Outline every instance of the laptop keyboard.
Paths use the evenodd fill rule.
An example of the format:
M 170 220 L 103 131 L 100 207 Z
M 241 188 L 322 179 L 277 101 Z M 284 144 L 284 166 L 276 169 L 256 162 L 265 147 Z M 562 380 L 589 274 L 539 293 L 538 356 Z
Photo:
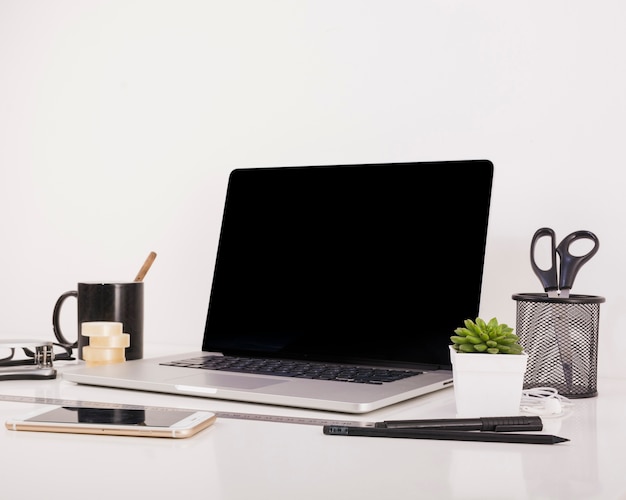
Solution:
M 413 370 L 393 369 L 385 369 L 316 362 L 311 362 L 288 360 L 249 358 L 233 356 L 211 356 L 206 356 L 174 361 L 160 364 L 171 366 L 255 374 L 338 381 L 355 383 L 378 384 L 395 381 L 422 373 Z

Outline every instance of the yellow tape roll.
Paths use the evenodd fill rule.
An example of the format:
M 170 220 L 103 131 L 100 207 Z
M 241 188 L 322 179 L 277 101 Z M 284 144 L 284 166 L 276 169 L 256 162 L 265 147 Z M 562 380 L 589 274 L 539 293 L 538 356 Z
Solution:
M 96 366 L 100 366 L 114 364 L 122 362 L 125 362 L 125 360 L 121 360 L 123 361 L 86 361 L 85 366 L 91 367 Z
M 83 336 L 104 336 L 121 335 L 123 332 L 123 324 L 120 322 L 112 322 L 98 321 L 96 322 L 83 322 L 81 325 L 81 332 Z
M 125 352 L 123 348 L 97 348 L 89 346 L 84 346 L 82 352 L 84 361 L 97 362 L 120 362 L 125 361 Z
M 130 334 L 126 333 L 123 333 L 119 335 L 107 336 L 91 336 L 89 342 L 89 346 L 96 348 L 125 348 L 130 346 Z

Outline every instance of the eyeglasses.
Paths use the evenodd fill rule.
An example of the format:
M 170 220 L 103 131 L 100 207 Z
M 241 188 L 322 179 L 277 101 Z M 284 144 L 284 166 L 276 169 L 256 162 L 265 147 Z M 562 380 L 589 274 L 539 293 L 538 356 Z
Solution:
M 48 368 L 52 367 L 53 361 L 72 360 L 76 359 L 72 355 L 72 346 L 57 343 L 28 340 L 10 340 L 8 341 L 0 341 L 0 367 L 4 367 L 28 365 L 33 365 L 40 368 Z M 23 352 L 24 356 L 16 357 L 20 350 Z

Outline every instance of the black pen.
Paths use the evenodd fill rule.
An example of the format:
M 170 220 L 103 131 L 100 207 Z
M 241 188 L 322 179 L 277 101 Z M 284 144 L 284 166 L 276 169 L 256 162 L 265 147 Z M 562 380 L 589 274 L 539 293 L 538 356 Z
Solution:
M 423 439 L 492 442 L 538 444 L 555 444 L 570 441 L 568 439 L 553 435 L 537 434 L 506 433 L 485 431 L 479 432 L 452 430 L 401 429 L 395 428 L 357 427 L 349 426 L 323 425 L 323 434 L 341 436 L 362 436 L 377 437 Z
M 458 430 L 469 431 L 475 430 L 484 431 L 506 432 L 517 431 L 537 431 L 543 429 L 542 419 L 538 416 L 505 416 L 503 417 L 461 418 L 451 419 L 435 419 L 413 420 L 394 420 L 379 422 L 375 423 L 375 427 L 384 428 L 423 429 Z

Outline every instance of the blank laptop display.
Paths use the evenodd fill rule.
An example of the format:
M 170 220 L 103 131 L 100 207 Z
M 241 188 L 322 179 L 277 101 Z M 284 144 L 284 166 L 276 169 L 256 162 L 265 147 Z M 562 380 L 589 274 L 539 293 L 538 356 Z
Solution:
M 68 370 L 63 377 L 77 383 L 351 413 L 364 413 L 450 386 L 453 381 L 448 348 L 450 335 L 466 319 L 478 316 L 494 165 L 488 160 L 449 161 L 234 169 L 230 174 L 214 271 L 204 333 L 198 332 L 199 351 L 193 353 Z

